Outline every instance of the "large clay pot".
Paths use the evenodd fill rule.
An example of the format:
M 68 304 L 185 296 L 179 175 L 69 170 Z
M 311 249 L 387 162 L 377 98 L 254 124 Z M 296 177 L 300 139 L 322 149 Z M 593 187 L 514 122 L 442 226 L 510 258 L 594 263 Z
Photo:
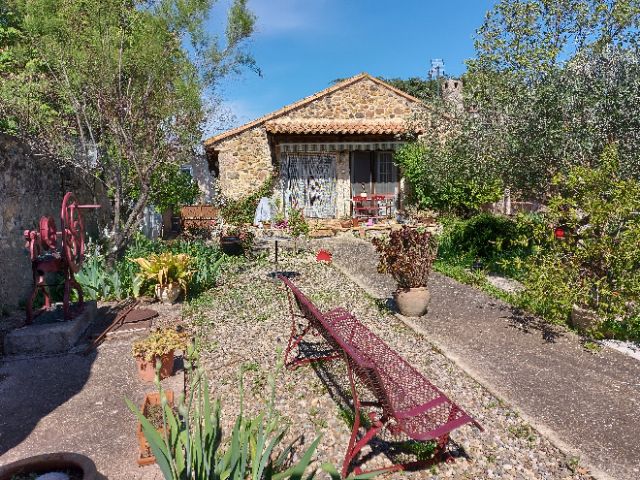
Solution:
M 0 467 L 0 480 L 8 480 L 17 475 L 30 473 L 43 474 L 56 471 L 75 470 L 82 472 L 82 480 L 98 480 L 104 478 L 98 474 L 95 464 L 91 459 L 81 454 L 66 452 L 57 452 L 29 457 Z
M 155 366 L 157 357 L 153 357 L 151 361 L 147 361 L 142 357 L 135 357 L 139 376 L 144 382 L 153 382 L 155 379 Z M 173 374 L 174 360 L 174 352 L 173 350 L 168 353 L 160 357 L 161 364 L 160 373 L 160 378 L 161 380 L 170 376 Z
M 424 315 L 427 311 L 430 298 L 430 293 L 427 287 L 416 287 L 418 288 L 399 289 L 394 293 L 394 297 L 399 310 L 402 315 L 410 317 L 418 317 Z
M 163 303 L 167 303 L 171 304 L 175 303 L 181 292 L 180 285 L 175 282 L 165 286 L 155 285 L 155 291 L 156 297 Z
M 243 254 L 243 249 L 241 239 L 237 236 L 222 236 L 220 239 L 220 245 L 222 250 L 225 254 L 235 256 Z

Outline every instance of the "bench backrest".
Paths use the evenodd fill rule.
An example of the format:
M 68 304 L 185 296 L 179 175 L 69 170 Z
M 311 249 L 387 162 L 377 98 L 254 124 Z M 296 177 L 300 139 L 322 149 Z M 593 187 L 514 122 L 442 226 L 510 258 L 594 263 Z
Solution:
M 375 363 L 361 354 L 354 345 L 354 334 L 360 330 L 358 326 L 365 327 L 352 315 L 344 310 L 344 315 L 338 315 L 339 320 L 326 316 L 287 278 L 281 275 L 279 277 L 292 293 L 301 312 L 314 326 L 327 342 L 338 352 L 342 352 L 346 360 L 357 375 L 375 395 L 388 412 L 391 407 L 387 395 L 383 387 L 383 382 Z
M 336 332 L 331 322 L 328 321 L 322 313 L 289 279 L 282 275 L 277 276 L 289 289 L 293 295 L 301 312 L 316 328 L 323 337 L 335 348 L 343 352 L 357 363 L 358 367 L 362 369 L 373 369 L 374 365 L 361 356 L 350 344 L 348 344 L 342 336 Z

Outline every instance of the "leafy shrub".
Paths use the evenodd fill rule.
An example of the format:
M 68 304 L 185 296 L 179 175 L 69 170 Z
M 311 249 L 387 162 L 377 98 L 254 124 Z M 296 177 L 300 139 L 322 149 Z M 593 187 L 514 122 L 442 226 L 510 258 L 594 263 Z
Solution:
M 140 271 L 140 267 L 129 259 L 144 258 L 169 252 L 175 255 L 184 254 L 190 257 L 190 268 L 193 272 L 189 285 L 189 292 L 191 296 L 195 296 L 215 286 L 218 278 L 221 265 L 225 258 L 217 246 L 209 245 L 202 242 L 181 240 L 170 242 L 165 242 L 158 240 L 150 240 L 142 235 L 137 235 L 127 249 L 123 258 L 115 262 L 112 266 L 108 265 L 106 259 L 99 246 L 93 243 L 89 243 L 82 269 L 76 276 L 87 298 L 97 300 L 118 300 L 126 298 L 138 293 L 149 292 L 143 288 L 138 292 L 139 285 L 135 280 Z
M 289 232 L 293 237 L 297 237 L 304 236 L 308 235 L 310 228 L 306 220 L 302 209 L 295 208 L 291 208 L 288 213 L 287 228 Z
M 558 317 L 567 317 L 573 302 L 597 311 L 601 317 L 607 319 L 602 328 L 602 334 L 640 338 L 639 320 L 640 312 L 640 197 L 640 181 L 620 178 L 615 145 L 604 151 L 601 164 L 598 168 L 574 167 L 566 174 L 555 178 L 553 183 L 558 193 L 550 200 L 548 216 L 553 225 L 562 225 L 566 230 L 565 237 L 537 255 L 528 266 L 527 288 L 533 293 L 559 289 L 557 281 L 564 281 L 566 293 L 559 292 L 555 299 Z M 558 280 L 559 271 L 563 272 Z
M 197 241 L 187 241 L 181 240 L 173 242 L 167 244 L 165 248 L 175 254 L 187 254 L 191 259 L 191 267 L 193 271 L 190 286 L 190 292 L 192 296 L 196 296 L 205 291 L 215 287 L 218 279 L 220 268 L 225 258 L 217 246 L 207 244 Z
M 275 176 L 270 176 L 260 187 L 258 190 L 250 195 L 237 200 L 232 200 L 228 199 L 224 201 L 221 211 L 222 216 L 225 222 L 234 225 L 252 224 L 254 219 L 255 213 L 259 202 L 262 197 L 270 197 L 273 193 L 275 182 Z
M 483 205 L 496 201 L 502 196 L 502 184 L 497 178 L 488 173 L 481 172 L 475 163 L 463 162 L 453 146 L 440 144 L 435 142 L 428 143 L 420 141 L 406 144 L 396 153 L 394 157 L 409 185 L 409 201 L 422 209 L 433 209 L 463 215 L 469 215 L 479 211 Z
M 442 218 L 443 232 L 439 239 L 439 257 L 450 262 L 462 264 L 469 266 L 476 261 L 480 261 L 493 271 L 506 271 L 517 277 L 523 261 L 550 241 L 551 230 L 542 216 L 535 214 L 519 214 L 513 218 L 487 213 L 481 213 L 467 220 L 460 219 L 455 217 Z
M 391 232 L 388 238 L 374 238 L 373 243 L 380 256 L 378 267 L 378 272 L 391 274 L 401 288 L 413 288 L 426 286 L 431 269 L 437 253 L 437 244 L 431 233 L 421 229 L 413 229 L 404 225 L 400 230 Z

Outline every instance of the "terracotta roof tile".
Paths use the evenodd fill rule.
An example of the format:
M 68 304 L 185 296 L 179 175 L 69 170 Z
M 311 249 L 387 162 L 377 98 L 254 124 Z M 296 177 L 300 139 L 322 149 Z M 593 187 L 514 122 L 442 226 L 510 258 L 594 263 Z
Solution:
M 368 79 L 390 90 L 412 102 L 424 105 L 422 101 L 386 83 L 381 80 L 366 73 L 361 73 L 329 87 L 323 90 L 261 117 L 243 125 L 219 134 L 209 138 L 204 141 L 204 145 L 208 148 L 229 137 L 236 135 L 256 126 L 261 125 L 268 121 L 278 118 L 288 113 L 312 102 L 364 79 Z
M 402 134 L 407 132 L 408 128 L 406 121 L 400 120 L 366 120 L 326 119 L 280 120 L 269 121 L 265 123 L 265 128 L 269 133 L 278 134 Z

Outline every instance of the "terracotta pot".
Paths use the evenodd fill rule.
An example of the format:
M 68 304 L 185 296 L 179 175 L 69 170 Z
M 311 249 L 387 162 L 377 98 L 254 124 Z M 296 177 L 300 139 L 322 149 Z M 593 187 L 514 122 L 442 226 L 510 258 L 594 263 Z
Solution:
M 82 472 L 82 480 L 97 480 L 103 478 L 98 473 L 94 462 L 89 458 L 81 454 L 66 452 L 58 452 L 47 454 L 39 455 L 22 459 L 0 467 L 0 480 L 10 480 L 13 476 L 32 473 L 41 474 L 69 469 L 76 469 Z
M 222 250 L 225 254 L 234 256 L 241 255 L 243 251 L 241 240 L 238 236 L 222 236 L 220 239 L 220 245 Z
M 350 218 L 349 220 L 345 220 L 340 222 L 340 224 L 342 228 L 351 228 L 353 225 L 352 221 Z
M 139 376 L 144 382 L 153 382 L 155 379 L 155 366 L 157 357 L 153 357 L 151 361 L 147 361 L 142 357 L 135 357 Z M 172 349 L 170 352 L 160 357 L 161 364 L 160 373 L 160 378 L 161 380 L 170 376 L 173 374 L 174 358 L 174 352 Z
M 139 421 L 137 424 L 136 434 L 139 446 L 139 455 L 137 461 L 140 466 L 149 465 L 155 462 L 155 457 L 151 452 L 150 446 L 144 435 L 142 425 Z M 142 413 L 146 416 L 148 407 L 152 405 L 157 405 L 161 403 L 161 398 L 159 393 L 147 393 L 140 409 Z M 168 405 L 172 407 L 174 406 L 174 392 L 171 390 L 166 390 L 165 393 Z M 161 427 L 156 430 L 162 435 L 164 434 L 164 428 Z
M 176 281 L 166 286 L 155 285 L 155 291 L 156 297 L 163 303 L 167 303 L 172 304 L 176 301 L 180 294 L 181 290 L 180 286 Z
M 424 315 L 427 311 L 430 298 L 430 293 L 427 287 L 416 287 L 418 288 L 398 289 L 394 294 L 394 298 L 401 314 L 410 317 L 418 317 Z

